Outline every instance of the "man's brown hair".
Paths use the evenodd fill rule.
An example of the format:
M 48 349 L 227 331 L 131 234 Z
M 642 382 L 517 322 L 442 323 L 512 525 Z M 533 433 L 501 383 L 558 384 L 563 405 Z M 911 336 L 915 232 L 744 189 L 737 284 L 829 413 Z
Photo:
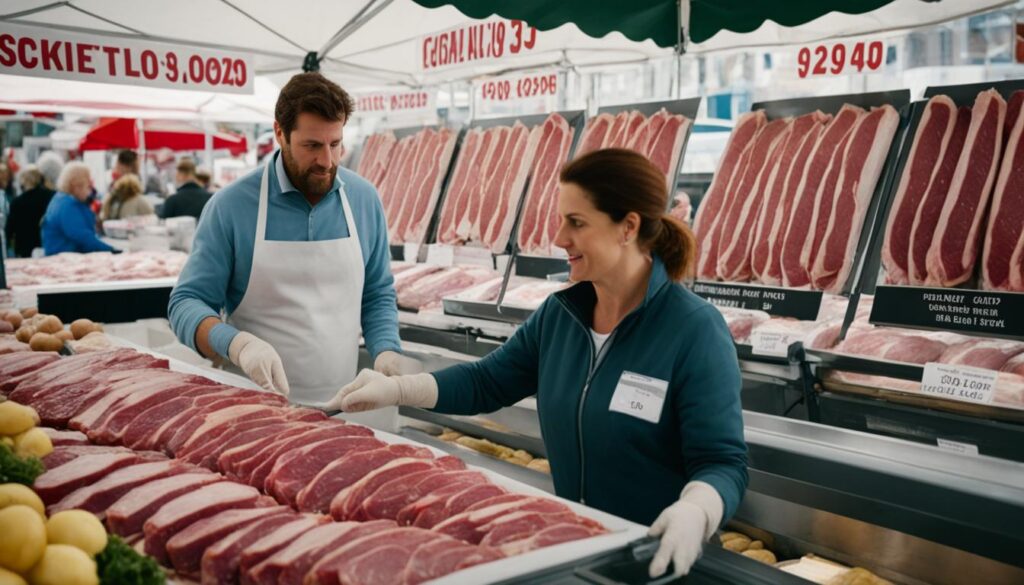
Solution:
M 327 120 L 346 122 L 354 110 L 354 102 L 348 93 L 339 86 L 319 73 L 308 72 L 294 75 L 281 90 L 275 108 L 275 120 L 282 130 L 286 140 L 290 140 L 290 133 L 294 130 L 299 113 L 306 112 L 316 114 Z

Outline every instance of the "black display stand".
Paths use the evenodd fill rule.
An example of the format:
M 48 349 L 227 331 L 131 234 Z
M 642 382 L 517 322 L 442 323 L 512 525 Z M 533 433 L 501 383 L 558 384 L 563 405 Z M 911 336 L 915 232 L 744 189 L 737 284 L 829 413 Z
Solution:
M 111 290 L 90 290 L 75 292 L 44 292 L 37 295 L 39 313 L 58 315 L 62 322 L 68 323 L 81 318 L 86 318 L 103 323 L 126 322 L 151 318 L 167 318 L 168 298 L 174 286 L 160 286 L 162 287 Z

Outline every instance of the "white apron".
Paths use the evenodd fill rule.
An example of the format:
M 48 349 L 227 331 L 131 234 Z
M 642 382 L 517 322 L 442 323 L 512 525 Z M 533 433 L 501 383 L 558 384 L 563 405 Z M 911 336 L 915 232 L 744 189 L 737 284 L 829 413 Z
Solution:
M 356 376 L 361 322 L 361 307 L 365 273 L 358 233 L 344 188 L 339 190 L 350 237 L 323 241 L 266 241 L 269 163 L 262 174 L 252 267 L 247 289 L 240 304 L 226 321 L 238 329 L 251 333 L 270 344 L 281 357 L 290 388 L 289 399 L 300 404 L 315 405 L 333 398 L 341 387 Z

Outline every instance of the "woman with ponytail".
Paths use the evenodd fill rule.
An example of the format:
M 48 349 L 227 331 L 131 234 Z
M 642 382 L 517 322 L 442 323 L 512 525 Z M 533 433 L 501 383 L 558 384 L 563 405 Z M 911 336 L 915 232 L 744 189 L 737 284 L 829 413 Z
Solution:
M 667 215 L 668 201 L 663 174 L 644 156 L 621 148 L 593 151 L 569 163 L 562 169 L 558 205 L 561 224 L 553 243 L 567 251 L 573 286 L 552 295 L 503 346 L 480 361 L 425 374 L 389 377 L 366 369 L 338 394 L 331 405 L 353 412 L 392 405 L 410 405 L 445 413 L 465 415 L 496 411 L 534 394 L 557 495 L 645 524 L 662 540 L 649 569 L 652 577 L 663 575 L 671 560 L 675 574 L 685 574 L 699 556 L 704 542 L 736 511 L 747 483 L 738 364 L 729 329 L 716 309 L 679 284 L 692 273 L 696 244 L 688 226 Z

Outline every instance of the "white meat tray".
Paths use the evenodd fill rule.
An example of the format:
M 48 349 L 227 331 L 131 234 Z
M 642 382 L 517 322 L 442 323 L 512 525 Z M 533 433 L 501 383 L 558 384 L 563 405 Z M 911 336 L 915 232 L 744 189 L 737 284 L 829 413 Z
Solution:
M 495 484 L 513 492 L 545 497 L 560 501 L 580 515 L 600 522 L 609 530 L 608 534 L 548 547 L 520 555 L 466 569 L 429 582 L 434 585 L 476 585 L 495 582 L 525 575 L 540 570 L 554 567 L 575 559 L 580 559 L 619 548 L 647 535 L 647 527 L 551 494 L 509 478 L 485 468 L 470 465 L 466 467 L 483 473 Z M 246 378 L 231 373 L 189 364 L 119 338 L 111 338 L 113 344 L 130 348 L 169 360 L 171 369 L 185 373 L 202 375 L 221 383 L 259 390 L 258 386 Z M 404 443 L 428 448 L 439 457 L 449 454 L 439 449 L 390 433 L 374 429 L 377 438 L 387 443 Z

